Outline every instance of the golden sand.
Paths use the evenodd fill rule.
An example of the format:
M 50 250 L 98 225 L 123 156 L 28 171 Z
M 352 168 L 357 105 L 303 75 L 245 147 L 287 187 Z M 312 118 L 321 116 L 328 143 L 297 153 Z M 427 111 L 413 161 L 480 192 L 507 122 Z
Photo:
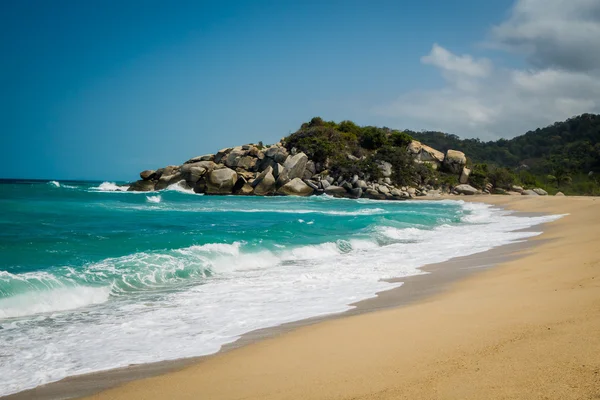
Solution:
M 600 399 L 600 198 L 506 196 L 483 196 L 469 200 L 493 203 L 517 210 L 569 215 L 544 227 L 544 234 L 536 238 L 540 243 L 519 258 L 455 283 L 446 291 L 412 305 L 322 322 L 223 353 L 176 372 L 132 382 L 91 397 L 99 399 Z

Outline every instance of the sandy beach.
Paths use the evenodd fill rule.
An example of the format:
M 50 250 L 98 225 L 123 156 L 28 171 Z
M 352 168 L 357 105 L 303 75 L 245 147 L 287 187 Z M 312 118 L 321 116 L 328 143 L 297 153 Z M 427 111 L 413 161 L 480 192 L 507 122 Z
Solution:
M 453 399 L 600 399 L 600 251 L 600 201 L 596 198 L 527 197 L 489 196 L 468 199 L 474 201 L 483 201 L 516 210 L 570 215 L 545 226 L 543 234 L 534 239 L 541 242 L 520 257 L 454 283 L 447 290 L 406 306 L 326 321 L 297 329 L 214 356 L 176 372 L 132 382 L 90 397 L 96 399 Z

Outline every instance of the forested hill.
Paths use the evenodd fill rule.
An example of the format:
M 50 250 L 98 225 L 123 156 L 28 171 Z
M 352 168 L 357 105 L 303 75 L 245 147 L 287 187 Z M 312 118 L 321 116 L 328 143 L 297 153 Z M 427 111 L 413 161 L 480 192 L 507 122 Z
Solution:
M 442 151 L 452 148 L 465 152 L 474 163 L 484 163 L 512 169 L 526 169 L 535 174 L 563 174 L 576 175 L 589 174 L 590 170 L 596 174 L 600 174 L 600 115 L 590 114 L 584 114 L 562 122 L 558 122 L 544 128 L 539 128 L 509 140 L 503 139 L 495 141 L 484 142 L 477 139 L 461 139 L 456 135 L 427 131 L 420 132 L 404 131 L 416 139 Z

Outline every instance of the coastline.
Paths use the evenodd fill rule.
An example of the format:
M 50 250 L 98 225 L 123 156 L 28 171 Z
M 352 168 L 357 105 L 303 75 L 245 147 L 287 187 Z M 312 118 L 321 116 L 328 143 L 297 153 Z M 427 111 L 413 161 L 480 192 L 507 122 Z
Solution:
M 236 341 L 223 347 L 218 353 L 205 356 L 139 365 L 71 377 L 33 389 L 3 397 L 7 399 L 36 398 L 42 399 L 59 398 L 71 398 L 89 395 L 120 385 L 129 386 L 127 382 L 135 383 L 159 375 L 156 379 L 173 374 L 184 373 L 195 366 L 204 364 L 248 345 L 255 345 L 265 340 L 277 339 L 297 330 L 327 322 L 373 312 L 377 313 L 407 305 L 418 304 L 443 293 L 457 282 L 487 270 L 492 266 L 512 260 L 522 256 L 524 252 L 529 253 L 534 245 L 540 243 L 537 236 L 523 242 L 498 247 L 485 252 L 463 257 L 457 257 L 442 263 L 426 265 L 420 268 L 425 272 L 436 272 L 431 274 L 425 274 L 391 280 L 405 282 L 402 287 L 379 293 L 376 297 L 352 304 L 356 307 L 343 313 L 328 315 L 290 323 L 247 333 Z M 491 196 L 479 196 L 468 198 L 451 196 L 450 199 L 483 202 Z M 533 212 L 522 216 L 540 215 L 545 213 Z M 113 390 L 120 390 L 120 386 Z

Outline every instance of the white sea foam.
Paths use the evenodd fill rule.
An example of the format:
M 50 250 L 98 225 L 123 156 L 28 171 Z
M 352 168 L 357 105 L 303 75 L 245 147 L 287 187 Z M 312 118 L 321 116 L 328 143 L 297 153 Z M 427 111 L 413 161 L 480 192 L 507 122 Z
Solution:
M 522 230 L 538 224 L 555 220 L 561 216 L 520 217 L 488 206 L 468 203 L 462 205 L 469 213 L 460 225 L 444 225 L 431 229 L 404 228 L 385 226 L 374 227 L 370 236 L 297 247 L 278 245 L 258 252 L 243 242 L 205 244 L 157 254 L 144 253 L 104 260 L 91 266 L 80 275 L 71 278 L 94 283 L 97 278 L 116 277 L 111 292 L 115 299 L 107 302 L 100 292 L 88 297 L 87 307 L 53 314 L 33 315 L 17 320 L 0 321 L 2 336 L 11 342 L 10 347 L 0 347 L 0 374 L 3 378 L 0 395 L 4 395 L 69 376 L 123 366 L 213 353 L 245 332 L 311 317 L 346 311 L 353 302 L 372 297 L 378 292 L 396 287 L 402 283 L 389 283 L 381 279 L 421 274 L 418 267 L 484 251 L 494 247 L 523 240 L 541 232 Z M 119 296 L 121 291 L 136 291 L 136 296 Z M 198 278 L 195 284 L 189 284 L 190 276 Z M 40 324 L 39 317 L 48 322 Z
M 161 196 L 159 195 L 155 195 L 157 196 L 147 196 L 146 198 L 148 202 L 155 203 L 160 203 L 161 201 Z
M 110 293 L 110 287 L 95 287 L 75 286 L 71 287 L 63 286 L 63 287 L 50 290 L 43 290 L 31 291 L 18 295 L 2 299 L 0 299 L 0 319 L 26 316 L 35 314 L 70 310 L 90 305 L 102 303 L 108 300 Z
M 57 181 L 50 181 L 47 183 L 55 187 L 59 187 L 61 186 L 59 182 Z
M 186 183 L 183 180 L 176 183 L 170 185 L 164 190 L 169 191 L 174 191 L 187 194 L 197 194 L 192 190 L 194 189 L 189 188 Z
M 92 190 L 108 192 L 124 192 L 128 190 L 129 186 L 119 186 L 117 185 L 113 182 L 104 182 L 97 187 L 93 187 L 91 188 Z

